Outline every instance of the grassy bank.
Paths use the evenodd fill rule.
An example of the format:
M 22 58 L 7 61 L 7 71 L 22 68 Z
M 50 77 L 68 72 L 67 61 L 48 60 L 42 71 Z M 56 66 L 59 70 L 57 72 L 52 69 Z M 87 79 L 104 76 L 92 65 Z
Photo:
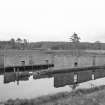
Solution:
M 57 94 L 44 96 L 33 99 L 18 99 L 14 100 L 10 99 L 5 102 L 5 105 L 104 105 L 105 103 L 105 86 L 99 86 L 101 87 L 96 87 L 89 89 L 80 89 L 70 92 L 62 92 Z

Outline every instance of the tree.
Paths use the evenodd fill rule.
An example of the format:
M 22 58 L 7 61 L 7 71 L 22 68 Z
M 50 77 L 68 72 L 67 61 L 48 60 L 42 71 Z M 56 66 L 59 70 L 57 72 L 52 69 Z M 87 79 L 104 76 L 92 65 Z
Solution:
M 95 43 L 96 47 L 96 49 L 100 50 L 101 48 L 101 42 L 100 41 L 96 41 Z
M 80 37 L 74 32 L 74 33 L 70 38 L 70 39 L 73 43 L 73 50 L 74 48 L 73 53 L 75 56 L 79 56 L 79 51 L 78 46 L 80 41 Z
M 15 43 L 15 39 L 13 38 L 11 38 L 10 41 L 13 45 Z
M 17 48 L 20 49 L 21 49 L 22 39 L 21 38 L 17 38 L 16 43 L 17 41 Z
M 22 40 L 24 41 L 24 44 L 27 44 L 28 43 L 27 39 Z
M 10 41 L 11 44 L 13 49 L 15 48 L 15 39 L 13 38 L 11 38 Z
M 24 49 L 27 48 L 28 48 L 28 43 L 27 39 L 22 40 L 24 41 Z
M 19 43 L 22 43 L 22 39 L 21 38 L 17 38 L 17 40 L 15 40 Z
M 70 38 L 71 41 L 75 43 L 80 42 L 80 38 L 74 31 L 74 33 Z

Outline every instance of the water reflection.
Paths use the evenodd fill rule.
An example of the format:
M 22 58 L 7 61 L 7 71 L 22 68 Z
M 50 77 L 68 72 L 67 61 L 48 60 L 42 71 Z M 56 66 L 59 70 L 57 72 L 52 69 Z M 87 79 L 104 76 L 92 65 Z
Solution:
M 4 83 L 8 83 L 13 82 L 16 80 L 16 75 L 15 74 L 17 73 L 5 73 L 4 76 Z
M 17 81 L 17 84 L 19 84 L 19 81 L 27 81 L 29 78 L 30 77 L 30 73 L 28 72 L 13 72 L 9 73 L 4 73 L 4 84 L 7 83 L 13 82 Z
M 52 76 L 51 75 L 49 76 L 46 75 L 40 76 L 40 80 L 36 75 L 36 73 L 33 73 L 33 76 L 32 73 L 26 72 L 21 72 L 19 73 L 5 73 L 5 74 L 0 76 L 0 101 L 2 101 L 12 98 L 12 99 L 21 98 L 33 98 L 38 97 L 43 95 L 52 94 L 59 92 L 66 91 L 71 91 L 72 89 L 68 86 L 63 87 L 59 88 L 54 88 L 53 80 L 54 82 L 54 80 Z M 82 83 L 77 87 L 80 88 L 90 88 L 91 84 L 94 84 L 96 86 L 103 85 L 105 80 L 105 78 L 103 78 L 101 79 L 94 80 L 87 82 Z
M 20 76 L 18 73 L 18 77 L 18 79 L 16 75 L 17 75 L 16 73 L 5 73 L 5 74 L 0 76 L 0 101 L 2 101 L 12 98 L 12 99 L 19 98 L 33 98 L 44 95 L 51 94 L 63 91 L 68 91 L 72 90 L 70 88 L 66 86 L 67 87 L 58 88 L 54 88 L 53 85 L 53 78 L 48 78 L 33 79 L 33 75 L 30 75 L 30 73 L 25 77 L 23 77 L 22 73 Z M 18 85 L 17 86 L 17 81 L 20 84 Z

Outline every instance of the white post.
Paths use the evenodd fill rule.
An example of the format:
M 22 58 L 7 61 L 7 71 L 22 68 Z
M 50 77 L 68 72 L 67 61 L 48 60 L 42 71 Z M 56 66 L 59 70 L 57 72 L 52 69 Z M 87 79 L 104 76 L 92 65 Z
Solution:
M 16 72 L 15 66 L 13 69 L 14 72 Z

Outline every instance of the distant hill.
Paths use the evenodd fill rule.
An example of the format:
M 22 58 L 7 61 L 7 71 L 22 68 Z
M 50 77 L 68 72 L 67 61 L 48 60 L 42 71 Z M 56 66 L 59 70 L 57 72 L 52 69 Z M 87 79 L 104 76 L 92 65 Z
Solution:
M 0 49 L 22 49 L 22 50 L 26 49 L 30 50 L 39 49 L 45 49 L 60 50 L 70 50 L 75 49 L 75 44 L 72 42 L 47 42 L 49 41 L 42 42 L 44 41 L 40 42 L 26 42 L 28 43 L 20 42 L 22 43 L 18 42 L 14 42 L 10 40 L 11 41 L 0 41 Z M 102 49 L 100 50 L 105 50 L 105 43 L 95 42 L 96 43 L 85 42 L 81 42 L 77 44 L 76 47 L 76 48 L 86 50 L 98 50 Z

